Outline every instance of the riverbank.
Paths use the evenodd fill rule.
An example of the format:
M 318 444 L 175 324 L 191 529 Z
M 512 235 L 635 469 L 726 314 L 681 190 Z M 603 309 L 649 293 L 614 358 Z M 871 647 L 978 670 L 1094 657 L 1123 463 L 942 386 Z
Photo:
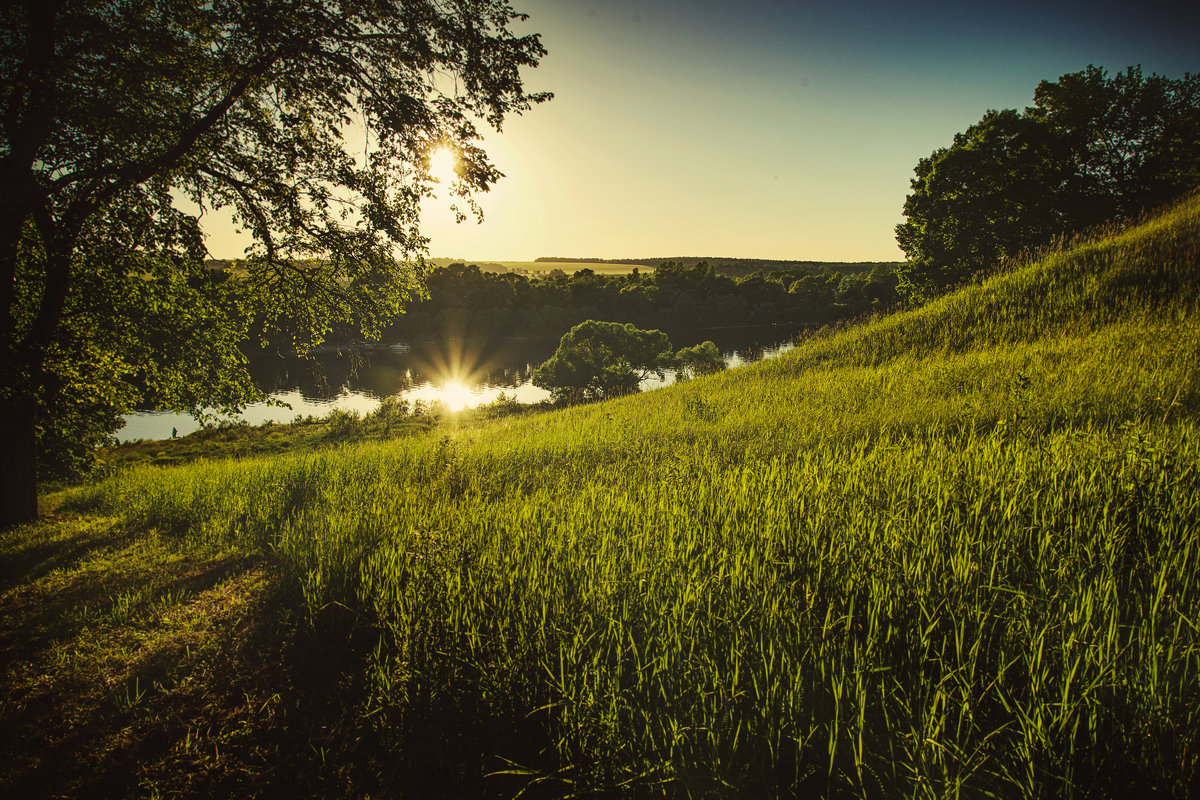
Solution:
M 392 397 L 429 406 L 439 401 L 446 409 L 455 411 L 495 403 L 502 396 L 532 406 L 549 399 L 549 393 L 531 384 L 531 370 L 554 353 L 559 338 L 518 338 L 438 340 L 406 343 L 404 350 L 384 345 L 368 350 L 334 350 L 316 353 L 314 361 L 266 359 L 253 362 L 251 372 L 259 388 L 268 394 L 272 402 L 251 404 L 234 422 L 243 421 L 253 426 L 287 423 L 297 418 L 322 417 L 335 412 L 356 413 L 363 417 L 374 412 L 385 398 Z M 782 354 L 792 347 L 800 329 L 794 326 L 762 325 L 681 330 L 671 333 L 674 347 L 688 346 L 709 339 L 715 339 L 729 368 Z M 200 423 L 185 413 L 141 411 L 125 416 L 125 426 L 116 435 L 120 442 L 169 439 L 173 433 L 184 436 L 200 429 Z M 663 381 L 653 376 L 642 382 L 642 391 L 673 384 L 675 373 L 668 370 Z

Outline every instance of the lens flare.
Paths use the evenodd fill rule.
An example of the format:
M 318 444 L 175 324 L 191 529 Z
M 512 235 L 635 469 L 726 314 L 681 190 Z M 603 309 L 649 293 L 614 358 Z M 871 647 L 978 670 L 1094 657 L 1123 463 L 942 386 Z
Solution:
M 449 321 L 446 338 L 435 347 L 423 350 L 413 361 L 414 368 L 429 382 L 428 386 L 410 395 L 429 402 L 438 401 L 448 411 L 457 411 L 484 403 L 489 373 L 494 367 L 492 349 L 486 341 L 468 342 L 461 334 L 457 324 Z

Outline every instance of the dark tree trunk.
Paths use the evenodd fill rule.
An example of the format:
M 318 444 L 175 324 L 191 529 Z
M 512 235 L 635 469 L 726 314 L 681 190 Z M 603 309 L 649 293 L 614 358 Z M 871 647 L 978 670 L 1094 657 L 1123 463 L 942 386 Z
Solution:
M 2 368 L 17 387 L 0 407 L 0 529 L 34 520 L 38 517 L 36 424 L 37 420 L 37 395 L 45 390 L 43 367 L 45 354 L 59 326 L 70 282 L 70 247 L 61 245 L 61 238 L 43 235 L 43 239 L 61 246 L 47 248 L 45 283 L 40 304 L 29 333 L 22 342 L 4 341 L 12 336 L 12 328 L 5 328 L 0 343 L 8 351 Z
M 36 519 L 38 514 L 36 465 L 35 413 L 35 402 L 31 399 L 27 401 L 18 401 L 0 410 L 0 529 Z

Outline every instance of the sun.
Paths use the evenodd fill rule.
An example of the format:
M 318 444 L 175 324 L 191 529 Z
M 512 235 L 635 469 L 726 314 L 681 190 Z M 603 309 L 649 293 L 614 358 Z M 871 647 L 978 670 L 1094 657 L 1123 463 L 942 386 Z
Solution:
M 457 179 L 458 156 L 450 147 L 443 145 L 435 148 L 429 153 L 428 159 L 430 176 L 443 185 L 449 185 Z

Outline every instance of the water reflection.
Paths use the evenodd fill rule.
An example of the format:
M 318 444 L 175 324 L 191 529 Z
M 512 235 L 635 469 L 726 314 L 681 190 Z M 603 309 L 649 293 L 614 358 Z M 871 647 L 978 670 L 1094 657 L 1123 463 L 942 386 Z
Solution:
M 412 346 L 384 346 L 365 349 L 323 351 L 315 355 L 315 361 L 261 357 L 251 362 L 251 372 L 257 385 L 268 393 L 299 390 L 305 398 L 314 401 L 330 401 L 346 390 L 367 393 L 379 398 L 405 393 L 426 385 L 471 387 L 486 386 L 515 389 L 528 382 L 533 368 L 551 355 L 558 342 L 459 340 Z
M 415 344 L 394 344 L 362 349 L 330 349 L 317 353 L 314 360 L 254 357 L 249 365 L 256 384 L 274 400 L 289 407 L 259 403 L 249 406 L 241 416 L 247 423 L 287 422 L 298 416 L 323 416 L 336 409 L 368 413 L 378 406 L 381 398 L 398 395 L 410 401 L 439 402 L 452 411 L 493 402 L 503 393 L 527 404 L 547 399 L 549 393 L 530 384 L 531 371 L 554 353 L 558 339 L 463 339 Z M 690 346 L 711 338 L 721 349 L 728 365 L 732 367 L 771 357 L 792 348 L 793 331 L 784 327 L 668 332 L 674 347 Z M 199 424 L 188 415 L 144 410 L 126 416 L 126 426 L 117 435 L 121 441 L 169 438 L 174 428 L 181 436 L 196 430 Z M 670 372 L 662 382 L 654 377 L 642 383 L 645 390 L 675 382 Z

